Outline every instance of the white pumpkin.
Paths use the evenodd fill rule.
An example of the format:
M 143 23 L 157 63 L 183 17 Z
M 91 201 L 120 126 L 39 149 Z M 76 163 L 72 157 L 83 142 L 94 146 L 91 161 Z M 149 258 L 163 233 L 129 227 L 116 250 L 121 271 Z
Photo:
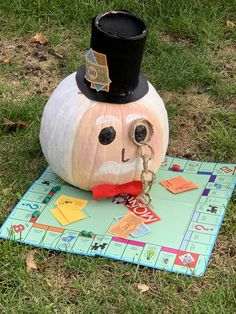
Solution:
M 104 103 L 91 100 L 81 93 L 76 83 L 75 72 L 64 79 L 59 85 L 48 100 L 43 113 L 40 132 L 40 140 L 43 152 L 46 159 L 56 174 L 71 184 L 85 190 L 90 190 L 94 187 L 104 183 L 119 184 L 125 183 L 134 180 L 140 180 L 140 176 L 142 169 L 142 160 L 137 154 L 137 147 L 131 140 L 129 136 L 129 129 L 133 121 L 142 118 L 149 121 L 152 124 L 154 132 L 152 137 L 150 143 L 154 151 L 154 157 L 149 165 L 150 169 L 156 172 L 164 158 L 167 149 L 168 141 L 168 122 L 167 113 L 162 100 L 152 85 L 148 83 L 149 90 L 147 94 L 137 101 L 124 104 Z

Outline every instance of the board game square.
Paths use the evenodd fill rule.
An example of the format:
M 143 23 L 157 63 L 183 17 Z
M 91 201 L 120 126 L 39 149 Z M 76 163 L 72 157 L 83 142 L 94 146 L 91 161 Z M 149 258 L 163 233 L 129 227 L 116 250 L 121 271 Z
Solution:
M 198 260 L 199 254 L 194 253 L 190 252 L 183 251 L 179 251 L 176 257 L 174 264 L 178 265 L 183 266 L 194 268 L 195 268 L 196 265 Z

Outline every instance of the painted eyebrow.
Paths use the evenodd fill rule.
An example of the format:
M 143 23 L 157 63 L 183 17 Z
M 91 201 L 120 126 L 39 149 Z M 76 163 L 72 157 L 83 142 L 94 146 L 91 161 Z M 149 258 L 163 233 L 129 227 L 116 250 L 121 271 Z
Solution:
M 117 117 L 110 115 L 103 115 L 105 116 L 101 116 L 96 119 L 95 124 L 96 125 L 101 125 L 106 123 L 119 124 L 120 122 L 120 121 Z
M 145 116 L 141 114 L 135 113 L 131 113 L 133 114 L 129 114 L 126 118 L 126 123 L 129 123 L 133 121 L 134 120 L 141 118 L 145 118 Z

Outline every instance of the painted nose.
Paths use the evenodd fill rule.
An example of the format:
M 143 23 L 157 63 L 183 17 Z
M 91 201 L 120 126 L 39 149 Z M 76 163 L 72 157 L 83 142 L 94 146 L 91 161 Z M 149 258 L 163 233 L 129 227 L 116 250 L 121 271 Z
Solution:
M 121 154 L 121 158 L 122 162 L 125 162 L 129 161 L 129 158 L 125 159 L 125 148 L 122 148 Z

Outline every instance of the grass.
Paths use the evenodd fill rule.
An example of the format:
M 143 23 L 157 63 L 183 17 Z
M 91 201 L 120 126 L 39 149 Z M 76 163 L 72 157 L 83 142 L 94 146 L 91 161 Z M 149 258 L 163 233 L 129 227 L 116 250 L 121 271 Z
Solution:
M 18 0 L 0 2 L 0 59 L 7 57 L 11 59 L 11 64 L 1 64 L 0 89 L 0 119 L 25 120 L 28 124 L 27 128 L 12 131 L 0 125 L 0 224 L 2 224 L 14 206 L 32 182 L 46 165 L 39 143 L 38 136 L 40 120 L 45 102 L 52 91 L 63 77 L 74 71 L 83 60 L 84 54 L 89 45 L 90 35 L 90 20 L 96 14 L 106 10 L 125 8 L 142 16 L 149 26 L 149 34 L 142 66 L 142 71 L 157 89 L 165 101 L 170 121 L 170 144 L 167 152 L 171 155 L 217 162 L 235 162 L 236 148 L 236 87 L 235 74 L 236 50 L 235 45 L 236 27 L 227 27 L 227 20 L 236 23 L 236 6 L 234 1 L 206 0 L 106 1 Z M 38 270 L 28 274 L 25 265 L 25 253 L 33 248 L 8 241 L 0 241 L 0 313 L 177 313 L 235 313 L 236 301 L 234 288 L 236 283 L 235 268 L 236 250 L 235 207 L 236 201 L 235 194 L 230 202 L 210 264 L 204 277 L 200 278 L 191 278 L 101 258 L 91 258 L 37 249 L 36 258 Z M 39 45 L 30 43 L 30 37 L 38 32 L 44 32 L 49 37 L 49 44 L 43 48 Z M 144 283 L 151 287 L 149 291 L 142 294 L 137 289 L 137 283 Z M 62 58 L 52 53 L 55 51 L 64 57 Z M 40 61 L 42 54 L 46 60 Z

